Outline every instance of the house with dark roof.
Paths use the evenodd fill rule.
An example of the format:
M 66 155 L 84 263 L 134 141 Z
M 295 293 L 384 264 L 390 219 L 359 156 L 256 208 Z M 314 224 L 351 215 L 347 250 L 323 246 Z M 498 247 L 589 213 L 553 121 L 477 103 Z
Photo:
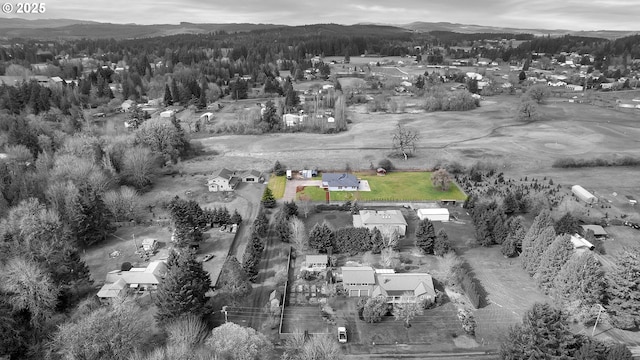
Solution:
M 585 235 L 587 231 L 591 230 L 596 238 L 603 238 L 607 237 L 608 233 L 606 231 L 602 226 L 598 225 L 581 225 L 582 228 Z
M 365 227 L 371 230 L 377 228 L 382 231 L 384 230 L 391 231 L 397 231 L 400 236 L 405 236 L 407 227 L 407 223 L 401 211 L 399 210 L 383 210 L 379 211 L 371 210 L 360 210 L 358 214 L 353 214 L 353 227 Z
M 322 173 L 322 187 L 331 191 L 357 191 L 359 186 L 359 181 L 354 175 L 345 173 Z
M 234 172 L 226 168 L 222 168 L 217 172 L 212 175 L 207 181 L 207 185 L 210 192 L 233 191 L 236 187 L 241 181 L 241 178 L 235 176 Z

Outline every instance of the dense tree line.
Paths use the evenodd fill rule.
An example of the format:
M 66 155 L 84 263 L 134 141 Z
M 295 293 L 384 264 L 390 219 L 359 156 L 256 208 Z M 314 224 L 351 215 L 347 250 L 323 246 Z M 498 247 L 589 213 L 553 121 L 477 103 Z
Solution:
M 502 344 L 500 350 L 500 358 L 513 360 L 522 359 L 548 359 L 555 358 L 590 359 L 611 359 L 630 360 L 632 356 L 630 351 L 622 344 L 603 342 L 581 334 L 576 335 L 571 332 L 567 314 L 551 305 L 536 303 L 523 317 L 522 323 L 511 328 L 508 338 Z

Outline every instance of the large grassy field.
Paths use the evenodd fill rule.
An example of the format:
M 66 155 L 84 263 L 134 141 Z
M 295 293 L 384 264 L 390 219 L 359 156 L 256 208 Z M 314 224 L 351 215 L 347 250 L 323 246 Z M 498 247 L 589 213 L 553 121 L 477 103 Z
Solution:
M 445 200 L 465 200 L 466 196 L 457 186 L 455 183 L 451 183 L 448 191 L 442 191 L 431 184 L 431 172 L 393 172 L 385 176 L 381 176 L 358 173 L 355 174 L 359 179 L 368 181 L 372 191 L 360 191 L 356 192 L 344 191 L 332 191 L 330 196 L 332 201 L 360 200 L 367 201 L 422 201 Z M 307 196 L 313 201 L 325 201 L 325 191 L 317 187 L 306 187 L 304 191 L 297 193 L 298 198 L 303 194 Z
M 275 198 L 276 199 L 281 199 L 283 196 L 285 191 L 286 181 L 286 177 L 284 176 L 279 176 L 271 175 L 268 182 L 268 186 L 272 191 Z

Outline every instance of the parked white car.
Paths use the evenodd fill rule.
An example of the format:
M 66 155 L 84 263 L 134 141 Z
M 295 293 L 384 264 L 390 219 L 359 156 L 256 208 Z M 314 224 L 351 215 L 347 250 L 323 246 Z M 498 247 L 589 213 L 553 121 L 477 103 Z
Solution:
M 339 343 L 346 343 L 347 341 L 347 334 L 346 327 L 341 327 L 343 326 L 339 327 L 338 328 L 338 339 Z

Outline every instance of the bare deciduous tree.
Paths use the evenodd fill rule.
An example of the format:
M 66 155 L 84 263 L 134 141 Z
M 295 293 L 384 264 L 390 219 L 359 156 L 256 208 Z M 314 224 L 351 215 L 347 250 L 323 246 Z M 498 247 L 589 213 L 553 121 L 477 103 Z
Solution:
M 521 103 L 518 107 L 517 112 L 517 116 L 518 120 L 523 121 L 534 121 L 539 118 L 538 109 L 536 103 L 530 100 L 526 100 Z
M 123 164 L 123 172 L 128 182 L 137 188 L 143 188 L 153 183 L 156 177 L 156 172 L 158 167 L 158 163 L 155 156 L 150 149 L 143 147 L 135 147 L 124 153 Z
M 295 216 L 290 218 L 290 225 L 292 242 L 295 244 L 298 251 L 304 251 L 308 247 L 308 243 L 307 232 L 305 228 L 304 222 Z
M 392 312 L 396 320 L 403 320 L 407 328 L 411 326 L 410 322 L 414 317 L 418 315 L 422 315 L 424 311 L 424 301 L 413 294 L 408 292 L 401 296 L 400 301 L 394 304 Z
M 390 248 L 394 249 L 397 247 L 400 236 L 397 229 L 392 228 L 388 227 L 384 227 L 380 229 L 379 229 L 383 239 L 383 242 L 382 247 L 385 248 Z
M 399 152 L 403 155 L 405 160 L 412 156 L 416 149 L 416 144 L 420 137 L 419 133 L 415 130 L 407 128 L 402 125 L 398 123 L 392 137 L 393 143 L 393 149 Z
M 390 268 L 395 268 L 399 263 L 399 253 L 391 248 L 389 247 L 384 249 L 383 249 L 381 253 L 381 262 L 383 266 Z
M 433 185 L 439 188 L 443 191 L 447 191 L 449 189 L 449 185 L 451 181 L 451 178 L 449 174 L 446 169 L 439 169 L 432 173 L 431 177 L 431 181 Z
M 141 204 L 140 197 L 135 189 L 123 185 L 119 190 L 111 190 L 106 192 L 103 196 L 103 200 L 108 210 L 113 214 L 116 221 L 127 221 L 139 218 L 140 202 Z
M 55 312 L 55 308 L 57 304 L 59 291 L 50 277 L 37 263 L 19 258 L 14 258 L 7 263 L 2 275 L 0 286 L 4 292 L 8 293 L 8 297 L 11 304 L 16 310 L 27 310 L 31 315 L 31 324 L 36 327 L 41 327 L 48 318 Z

